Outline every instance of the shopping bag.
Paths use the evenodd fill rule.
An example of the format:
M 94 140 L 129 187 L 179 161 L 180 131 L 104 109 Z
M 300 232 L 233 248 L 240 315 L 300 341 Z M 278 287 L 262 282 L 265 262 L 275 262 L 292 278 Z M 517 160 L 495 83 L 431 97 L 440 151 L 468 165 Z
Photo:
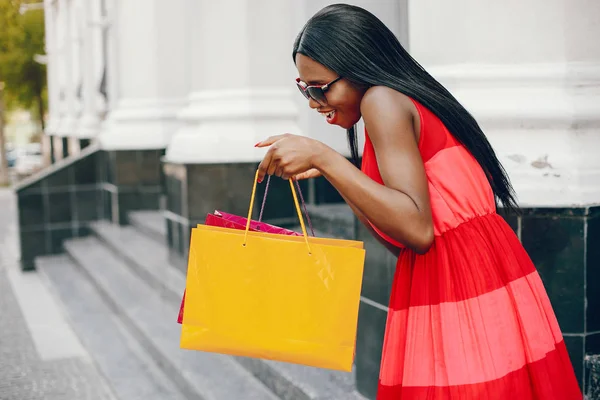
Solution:
M 247 220 L 246 218 L 223 212 L 217 210 L 212 214 L 208 214 L 205 220 L 205 225 L 233 229 L 244 230 Z M 250 230 L 263 232 L 272 234 L 276 234 L 296 236 L 302 236 L 301 233 L 290 230 L 266 223 L 252 220 L 250 226 Z M 185 305 L 185 290 L 184 290 L 177 320 L 180 325 L 182 323 Z
M 234 229 L 244 230 L 247 222 L 247 218 L 217 210 L 212 214 L 208 214 L 205 220 L 205 225 L 218 226 Z M 280 227 L 259 221 L 251 220 L 250 225 L 250 231 L 258 231 L 267 233 L 289 235 L 298 236 L 302 236 L 302 233 Z
M 362 242 L 308 237 L 292 181 L 290 185 L 303 233 L 302 237 L 254 232 L 249 229 L 256 188 L 256 177 L 245 231 L 200 225 L 192 230 L 186 285 L 187 289 L 180 344 L 185 349 L 275 360 L 317 367 L 347 371 L 352 370 L 365 253 Z
M 289 235 L 296 236 L 301 236 L 301 233 L 262 222 L 263 213 L 268 195 L 270 185 L 271 175 L 267 176 L 266 185 L 259 215 L 258 221 L 251 220 L 249 229 L 252 231 L 258 231 L 268 233 Z M 207 215 L 205 225 L 225 227 L 235 229 L 245 229 L 247 222 L 247 218 L 217 210 L 212 214 Z M 315 236 L 311 221 L 307 211 L 306 206 L 299 183 L 295 180 L 297 192 L 299 196 L 308 223 L 311 230 L 312 236 Z
M 212 214 L 207 214 L 205 221 L 205 225 L 221 227 L 242 230 L 246 228 L 247 218 L 217 210 Z M 273 225 L 262 222 L 262 217 L 269 189 L 270 181 L 271 176 L 268 176 L 265 190 L 258 221 L 251 220 L 250 225 L 250 230 L 263 232 L 267 233 L 278 234 L 297 236 L 301 236 L 301 233 Z M 313 237 L 314 232 L 299 185 L 296 180 L 296 187 L 310 227 Z M 177 320 L 180 325 L 182 323 L 185 305 L 185 291 L 184 289 Z

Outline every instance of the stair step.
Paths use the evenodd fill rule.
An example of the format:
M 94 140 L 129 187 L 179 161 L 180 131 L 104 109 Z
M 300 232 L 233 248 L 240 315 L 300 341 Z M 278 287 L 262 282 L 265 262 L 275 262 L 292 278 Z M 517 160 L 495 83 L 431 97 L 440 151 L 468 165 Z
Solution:
M 106 221 L 99 221 L 91 224 L 92 231 L 116 254 L 120 257 L 149 285 L 158 290 L 160 294 L 174 302 L 180 302 L 185 286 L 185 275 L 170 263 L 166 244 L 159 245 L 152 239 L 130 226 L 119 226 Z
M 366 398 L 356 391 L 353 373 L 348 373 L 310 367 L 294 364 L 272 361 L 247 358 L 239 358 L 238 361 L 264 383 L 268 387 L 282 399 L 289 400 L 335 400 L 339 399 L 350 400 L 366 400 Z
M 65 241 L 65 249 L 72 258 L 89 276 L 99 290 L 146 350 L 178 387 L 189 399 L 198 398 L 205 400 L 244 399 L 276 400 L 276 396 L 251 374 L 239 365 L 232 357 L 216 354 L 182 350 L 179 346 L 180 334 L 180 327 L 176 322 L 179 303 L 166 301 L 152 288 L 144 282 L 117 256 L 96 237 Z
M 92 356 L 119 400 L 161 400 L 165 399 L 184 400 L 185 398 L 174 385 L 145 353 L 125 328 L 89 281 L 66 255 L 40 257 L 36 259 L 36 269 L 47 282 L 64 305 L 73 328 L 88 351 Z
M 257 359 L 233 358 L 241 365 L 259 379 L 276 394 L 285 400 L 360 399 L 365 399 L 354 391 L 354 374 Z M 101 221 L 91 225 L 92 229 L 105 244 L 111 249 L 113 254 L 123 260 L 136 271 L 145 271 L 140 274 L 144 280 L 151 280 L 150 286 L 161 289 L 161 295 L 170 301 L 175 301 L 179 306 L 185 283 L 184 275 L 180 270 L 168 265 L 166 246 L 157 246 L 153 241 L 131 227 L 124 227 Z M 331 236 L 320 232 L 315 232 L 317 236 L 324 237 Z M 171 276 L 167 279 L 163 278 L 166 270 Z M 166 285 L 161 285 L 163 279 Z
M 145 211 L 134 211 L 129 213 L 128 217 L 130 224 L 149 237 L 161 244 L 165 244 L 167 239 L 167 229 L 165 219 L 161 211 L 143 210 Z

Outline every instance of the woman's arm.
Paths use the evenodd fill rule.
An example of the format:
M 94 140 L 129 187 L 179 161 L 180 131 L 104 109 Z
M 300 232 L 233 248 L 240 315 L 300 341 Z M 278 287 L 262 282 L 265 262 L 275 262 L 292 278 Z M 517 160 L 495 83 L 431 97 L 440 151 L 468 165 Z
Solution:
M 419 153 L 417 137 L 414 131 L 410 106 L 414 107 L 407 97 L 390 89 L 382 87 L 375 87 L 368 90 L 361 104 L 361 111 L 375 150 L 381 176 L 385 185 L 381 185 L 366 176 L 341 155 L 323 144 L 313 162 L 315 166 L 348 201 L 367 219 L 379 229 L 395 240 L 420 253 L 426 253 L 433 241 L 433 227 L 427 181 L 423 163 Z
M 376 232 L 366 219 L 357 216 L 357 217 L 373 237 L 384 247 L 397 258 L 399 256 L 402 249 L 394 245 L 383 238 Z
M 398 247 L 390 243 L 383 238 L 376 232 L 362 213 L 348 200 L 344 196 L 344 199 L 359 220 L 376 240 L 395 256 L 398 257 L 400 253 L 401 249 Z
M 377 240 L 388 250 L 395 256 L 398 257 L 400 253 L 400 248 L 395 246 L 384 239 L 376 232 L 361 212 L 346 198 L 342 196 L 344 200 L 352 210 L 356 217 Z M 320 171 L 314 168 L 310 170 L 302 173 L 295 176 L 295 179 L 299 180 L 315 178 L 322 176 Z

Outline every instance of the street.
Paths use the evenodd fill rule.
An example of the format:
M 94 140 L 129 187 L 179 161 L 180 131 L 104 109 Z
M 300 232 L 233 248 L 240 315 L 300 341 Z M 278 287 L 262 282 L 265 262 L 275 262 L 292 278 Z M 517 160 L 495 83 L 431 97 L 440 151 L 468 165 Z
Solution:
M 59 303 L 51 292 L 35 272 L 22 273 L 18 266 L 19 253 L 18 248 L 17 213 L 14 193 L 9 189 L 0 189 L 0 400 L 71 400 L 75 399 L 104 400 L 115 399 L 93 362 L 71 329 Z

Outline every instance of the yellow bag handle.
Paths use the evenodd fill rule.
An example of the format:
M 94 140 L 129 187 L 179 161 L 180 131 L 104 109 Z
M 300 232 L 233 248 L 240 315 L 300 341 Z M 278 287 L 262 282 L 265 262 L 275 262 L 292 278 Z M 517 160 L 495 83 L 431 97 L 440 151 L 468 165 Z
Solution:
M 293 197 L 295 206 L 299 219 L 301 225 L 302 231 L 308 251 L 309 255 L 311 254 L 310 246 L 308 241 L 308 237 L 306 229 L 301 211 L 293 181 L 290 177 L 289 182 Z M 254 181 L 248 214 L 243 245 L 245 247 L 247 242 L 247 238 L 250 227 L 251 220 L 255 197 L 258 180 L 259 171 L 257 169 L 255 176 Z

